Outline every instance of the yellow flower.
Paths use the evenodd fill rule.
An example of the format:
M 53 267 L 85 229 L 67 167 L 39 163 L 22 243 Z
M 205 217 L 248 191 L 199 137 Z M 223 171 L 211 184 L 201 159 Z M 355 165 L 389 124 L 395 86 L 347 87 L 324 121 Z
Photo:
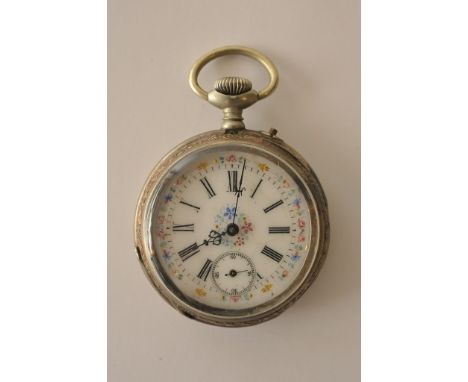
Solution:
M 206 170 L 207 166 L 208 168 L 208 163 L 206 162 L 201 162 L 198 166 L 198 168 L 197 166 L 198 170 Z
M 270 283 L 268 284 L 267 284 L 261 289 L 263 293 L 265 293 L 271 290 L 272 288 L 272 284 Z
M 263 163 L 259 163 L 258 165 L 259 169 L 263 172 L 265 172 L 269 170 L 269 166 L 268 165 Z
M 195 290 L 198 295 L 201 296 L 206 296 L 207 293 L 206 292 L 203 288 L 198 288 Z

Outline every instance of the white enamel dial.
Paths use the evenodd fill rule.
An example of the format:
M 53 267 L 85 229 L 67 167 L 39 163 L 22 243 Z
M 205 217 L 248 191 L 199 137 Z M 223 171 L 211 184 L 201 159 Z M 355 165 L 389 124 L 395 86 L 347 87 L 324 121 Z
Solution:
M 195 159 L 180 163 L 172 169 L 170 177 L 154 202 L 150 232 L 154 271 L 159 267 L 176 289 L 189 301 L 193 300 L 209 307 L 232 310 L 251 308 L 265 303 L 285 292 L 298 276 L 310 248 L 311 236 L 311 215 L 300 182 L 286 166 L 259 151 L 239 148 L 234 149 L 218 148 L 198 153 Z

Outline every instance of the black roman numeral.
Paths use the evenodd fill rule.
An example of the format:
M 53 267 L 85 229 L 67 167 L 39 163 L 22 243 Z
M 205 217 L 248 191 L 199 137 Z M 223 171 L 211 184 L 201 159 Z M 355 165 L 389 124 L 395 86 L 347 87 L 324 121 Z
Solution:
M 254 197 L 258 189 L 263 181 L 263 179 L 260 179 L 259 183 L 258 183 L 253 192 L 251 195 L 251 198 L 255 198 Z
M 289 234 L 290 232 L 290 227 L 269 227 L 269 233 L 272 234 L 282 234 L 284 233 Z
M 283 255 L 279 253 L 267 246 L 264 246 L 263 250 L 260 252 L 275 261 L 279 263 L 282 260 L 283 256 Z
M 279 206 L 283 204 L 284 203 L 283 200 L 279 200 L 263 210 L 265 211 L 263 212 L 267 213 Z
M 203 178 L 199 180 L 205 188 L 208 193 L 209 197 L 210 198 L 211 198 L 216 195 L 216 194 L 213 189 L 206 177 Z
M 236 192 L 239 190 L 238 177 L 238 171 L 236 170 L 231 170 L 233 171 L 228 170 L 229 192 Z
M 200 209 L 200 207 L 194 205 L 183 201 L 180 201 L 180 203 L 187 206 L 195 209 L 197 213 L 198 213 L 198 212 Z
M 208 277 L 213 265 L 213 262 L 209 259 L 207 259 L 202 268 L 197 276 L 199 278 L 205 281 Z
M 174 233 L 175 232 L 194 232 L 194 224 L 185 224 L 183 225 L 173 225 L 172 229 Z
M 188 247 L 184 249 L 179 252 L 178 253 L 182 260 L 183 261 L 185 261 L 191 257 L 199 252 L 200 252 L 199 247 L 197 244 L 198 243 L 194 243 Z

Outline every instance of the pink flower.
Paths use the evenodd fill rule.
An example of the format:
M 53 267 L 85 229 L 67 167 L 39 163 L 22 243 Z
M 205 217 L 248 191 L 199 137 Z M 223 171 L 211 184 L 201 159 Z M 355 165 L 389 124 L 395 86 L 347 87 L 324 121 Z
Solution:
M 237 237 L 236 241 L 234 243 L 235 246 L 240 246 L 244 245 L 244 238 L 240 237 Z
M 302 219 L 298 219 L 298 224 L 299 228 L 304 228 L 306 224 L 304 220 Z
M 242 230 L 246 235 L 249 231 L 253 231 L 252 223 L 251 222 L 247 222 L 242 226 Z

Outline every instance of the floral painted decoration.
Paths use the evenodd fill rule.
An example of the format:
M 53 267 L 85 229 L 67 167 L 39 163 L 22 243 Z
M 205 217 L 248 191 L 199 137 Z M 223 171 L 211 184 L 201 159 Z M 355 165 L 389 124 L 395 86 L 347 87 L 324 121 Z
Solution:
M 224 215 L 226 218 L 230 220 L 233 219 L 235 211 L 235 207 L 229 207 L 229 206 L 225 208 Z
M 163 250 L 163 258 L 165 261 L 169 261 L 171 258 L 171 253 L 169 251 L 165 250 Z
M 243 221 L 244 221 L 243 225 L 241 226 L 241 230 L 244 234 L 248 234 L 248 233 L 253 231 L 253 227 L 251 222 L 247 221 L 248 220 L 244 217 Z
M 197 167 L 198 170 L 206 170 L 208 167 L 208 163 L 206 162 L 201 162 Z
M 294 262 L 298 262 L 301 258 L 301 256 L 296 252 L 292 257 L 292 261 Z
M 244 245 L 253 231 L 255 230 L 253 224 L 245 213 L 237 211 L 236 217 L 236 221 L 239 226 L 239 233 L 236 237 L 232 237 L 227 235 L 223 236 L 222 242 L 224 246 L 231 246 L 240 247 Z M 232 223 L 233 219 L 234 219 L 235 207 L 234 205 L 228 205 L 216 216 L 215 221 L 214 229 L 217 231 L 221 230 L 225 230 L 228 224 Z
M 295 198 L 292 203 L 292 204 L 296 209 L 300 209 L 301 200 L 299 198 Z
M 259 163 L 258 165 L 259 169 L 263 172 L 265 172 L 269 171 L 269 167 L 268 165 L 263 163 Z

